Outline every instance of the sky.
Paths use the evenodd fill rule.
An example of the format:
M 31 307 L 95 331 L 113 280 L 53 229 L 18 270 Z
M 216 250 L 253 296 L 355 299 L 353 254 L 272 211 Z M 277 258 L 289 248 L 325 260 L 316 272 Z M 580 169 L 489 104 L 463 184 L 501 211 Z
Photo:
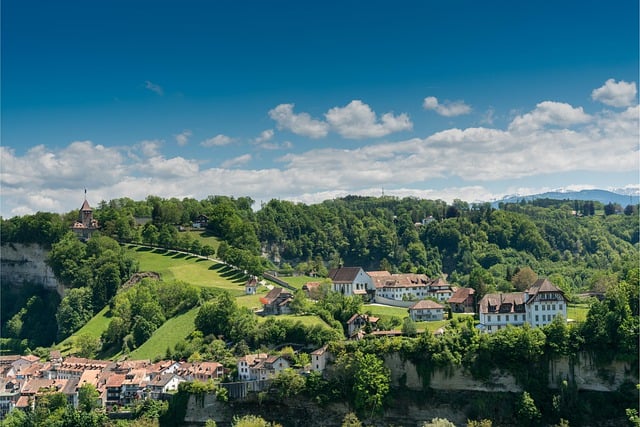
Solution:
M 162 0 L 59 1 L 9 0 L 1 4 L 1 90 L 0 215 L 6 218 L 43 211 L 63 213 L 79 209 L 86 195 L 91 205 L 121 197 L 142 200 L 149 196 L 205 199 L 209 195 L 250 196 L 259 205 L 275 198 L 310 204 L 351 194 L 486 202 L 514 194 L 533 194 L 549 190 L 594 188 L 640 190 L 638 79 L 639 71 L 638 1 L 489 1 L 467 0 L 324 1 Z

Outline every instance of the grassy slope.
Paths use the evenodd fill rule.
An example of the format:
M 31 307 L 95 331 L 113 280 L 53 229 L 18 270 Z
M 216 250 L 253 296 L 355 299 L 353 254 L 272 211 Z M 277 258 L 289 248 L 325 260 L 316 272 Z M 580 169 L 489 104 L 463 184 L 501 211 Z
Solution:
M 189 334 L 195 330 L 194 320 L 198 311 L 198 306 L 186 312 L 168 320 L 141 346 L 129 354 L 130 359 L 148 359 L 152 360 L 164 357 L 167 347 L 173 348 L 176 343 L 186 338 Z
M 102 332 L 106 330 L 111 319 L 107 315 L 109 310 L 109 306 L 106 306 L 81 328 L 72 335 L 68 337 L 55 347 L 59 348 L 65 355 L 70 353 L 75 349 L 73 344 L 77 336 L 88 335 L 92 337 L 98 338 L 101 336 Z

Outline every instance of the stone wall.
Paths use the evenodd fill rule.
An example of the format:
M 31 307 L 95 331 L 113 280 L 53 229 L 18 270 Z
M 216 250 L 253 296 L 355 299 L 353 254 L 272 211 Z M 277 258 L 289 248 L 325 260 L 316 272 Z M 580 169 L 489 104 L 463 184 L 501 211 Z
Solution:
M 60 293 L 62 289 L 54 275 L 52 270 L 46 263 L 46 258 L 48 253 L 42 246 L 35 244 L 6 243 L 0 246 L 0 281 L 3 283 L 11 283 L 15 285 L 22 285 L 26 283 L 38 284 L 50 290 L 56 290 Z

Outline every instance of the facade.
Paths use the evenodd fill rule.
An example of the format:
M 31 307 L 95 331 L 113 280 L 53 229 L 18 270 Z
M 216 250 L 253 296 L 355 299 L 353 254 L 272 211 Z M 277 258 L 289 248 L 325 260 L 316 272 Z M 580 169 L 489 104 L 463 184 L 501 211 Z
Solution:
M 355 336 L 359 331 L 368 325 L 374 330 L 379 319 L 378 317 L 370 316 L 366 314 L 355 314 L 346 322 L 347 326 L 347 336 L 351 338 Z
M 345 296 L 359 295 L 363 296 L 367 295 L 367 291 L 373 293 L 375 289 L 372 278 L 360 267 L 340 267 L 329 271 L 328 277 L 331 281 L 331 289 Z
M 329 354 L 327 350 L 327 345 L 315 350 L 311 354 L 311 371 L 323 372 L 326 368 L 328 356 Z
M 431 300 L 422 300 L 417 302 L 409 308 L 409 315 L 412 320 L 417 321 L 436 321 L 444 319 L 444 306 Z
M 409 301 L 430 298 L 436 299 L 439 301 L 446 301 L 453 295 L 454 291 L 453 287 L 441 278 L 431 279 L 427 276 L 423 274 L 413 274 L 409 273 L 393 274 L 386 271 L 373 271 L 368 273 L 372 278 L 374 284 L 376 296 L 398 301 Z
M 290 367 L 290 365 L 288 361 L 280 356 L 270 356 L 264 353 L 246 355 L 238 360 L 238 376 L 241 381 L 257 381 L 269 379 L 274 377 L 279 373 Z
M 535 327 L 544 326 L 552 322 L 555 317 L 561 314 L 565 320 L 567 317 L 567 301 L 562 291 L 546 279 L 538 279 L 530 288 L 525 291 L 525 298 L 527 317 L 526 321 Z
M 525 322 L 534 327 L 542 327 L 552 322 L 555 317 L 562 315 L 566 320 L 567 301 L 562 291 L 546 279 L 539 279 L 528 289 L 524 292 L 520 292 L 501 294 L 486 294 L 479 303 L 479 312 L 480 328 L 490 333 L 506 327 L 507 325 L 522 326 Z
M 245 284 L 245 294 L 250 295 L 256 294 L 257 290 L 258 282 L 257 278 L 255 276 L 251 276 L 251 277 Z
M 202 215 L 198 215 L 196 219 L 192 222 L 192 228 L 201 229 L 205 229 L 208 225 L 208 218 L 206 215 L 200 214 Z

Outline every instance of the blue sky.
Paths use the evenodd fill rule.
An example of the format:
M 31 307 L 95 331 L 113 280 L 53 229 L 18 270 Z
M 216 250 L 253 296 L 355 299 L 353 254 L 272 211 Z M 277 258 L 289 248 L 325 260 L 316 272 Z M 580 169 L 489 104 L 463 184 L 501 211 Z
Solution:
M 0 214 L 7 217 L 40 211 L 66 212 L 80 207 L 85 187 L 91 204 L 119 197 L 142 199 L 149 195 L 204 198 L 211 194 L 250 196 L 257 202 L 280 198 L 311 203 L 348 194 L 390 195 L 477 201 L 560 188 L 638 189 L 638 1 L 489 2 L 469 1 L 322 1 L 165 1 L 51 2 L 24 0 L 2 2 L 2 145 L 0 153 Z

